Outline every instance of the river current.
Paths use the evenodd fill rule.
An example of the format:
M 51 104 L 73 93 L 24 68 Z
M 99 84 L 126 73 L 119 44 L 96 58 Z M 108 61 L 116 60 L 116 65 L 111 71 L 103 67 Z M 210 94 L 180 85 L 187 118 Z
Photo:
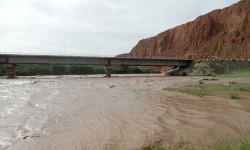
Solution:
M 110 78 L 104 78 L 100 76 L 62 76 L 22 77 L 14 80 L 0 79 L 0 149 L 21 149 L 25 150 L 32 149 L 40 150 L 47 149 L 104 149 L 115 146 L 121 149 L 132 149 L 137 148 L 150 141 L 173 139 L 180 135 L 191 137 L 202 135 L 202 132 L 212 127 L 229 129 L 230 125 L 222 126 L 221 118 L 227 118 L 229 122 L 234 119 L 245 120 L 249 115 L 248 111 L 240 110 L 240 105 L 236 103 L 228 103 L 222 100 L 218 99 L 208 102 L 201 101 L 191 96 L 166 91 L 161 89 L 169 86 L 193 83 L 198 81 L 196 77 L 164 77 L 161 75 L 150 75 L 138 76 L 134 75 L 132 76 L 117 76 Z M 225 112 L 223 115 L 218 112 Z M 230 112 L 227 108 L 231 108 Z M 225 120 L 223 124 L 227 124 Z

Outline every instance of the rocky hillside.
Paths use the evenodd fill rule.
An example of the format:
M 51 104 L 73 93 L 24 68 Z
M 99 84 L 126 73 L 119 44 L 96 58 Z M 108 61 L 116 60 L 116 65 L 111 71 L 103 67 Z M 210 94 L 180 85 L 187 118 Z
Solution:
M 215 10 L 205 15 L 199 17 L 193 21 L 176 27 L 168 30 L 157 35 L 157 36 L 142 40 L 134 47 L 130 53 L 119 55 L 127 57 L 129 56 L 146 57 L 153 57 L 162 56 L 170 58 L 177 58 L 175 57 L 184 58 L 223 58 L 230 59 L 241 58 L 241 51 L 243 58 L 250 58 L 250 0 L 241 0 L 241 1 L 229 7 L 223 9 Z

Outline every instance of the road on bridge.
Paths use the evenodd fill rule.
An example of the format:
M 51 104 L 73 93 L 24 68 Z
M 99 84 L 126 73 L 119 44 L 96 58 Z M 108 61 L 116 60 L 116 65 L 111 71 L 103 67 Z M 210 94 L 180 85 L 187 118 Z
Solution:
M 109 77 L 111 76 L 112 66 L 121 66 L 119 65 L 128 66 L 173 66 L 186 67 L 190 65 L 193 61 L 194 60 L 188 59 L 174 59 L 152 58 L 134 58 L 112 57 L 98 57 L 76 56 L 72 56 L 40 55 L 16 55 L 4 54 L 0 54 L 0 64 L 4 64 L 5 67 L 7 72 L 7 77 L 10 78 L 15 78 L 15 73 L 16 65 L 21 64 L 49 64 L 70 65 L 101 65 L 105 66 L 106 76 Z

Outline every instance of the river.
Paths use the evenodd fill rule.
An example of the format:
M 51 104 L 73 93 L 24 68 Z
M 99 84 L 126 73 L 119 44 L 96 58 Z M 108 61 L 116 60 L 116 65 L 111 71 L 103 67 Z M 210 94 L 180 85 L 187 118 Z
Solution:
M 192 96 L 166 91 L 161 89 L 169 86 L 178 85 L 186 85 L 194 83 L 198 81 L 200 77 L 165 77 L 159 74 L 155 75 L 139 75 L 115 76 L 111 78 L 104 78 L 100 76 L 52 76 L 20 77 L 14 80 L 0 79 L 0 149 L 15 150 L 15 149 L 28 150 L 61 149 L 59 150 L 78 149 L 105 149 L 109 147 L 119 147 L 119 149 L 134 149 L 139 147 L 150 141 L 177 139 L 178 137 L 183 136 L 192 139 L 197 139 L 203 136 L 210 128 L 223 134 L 232 129 L 235 122 L 242 122 L 249 125 L 249 108 L 245 108 L 238 102 L 227 100 L 220 98 L 205 98 L 205 100 Z

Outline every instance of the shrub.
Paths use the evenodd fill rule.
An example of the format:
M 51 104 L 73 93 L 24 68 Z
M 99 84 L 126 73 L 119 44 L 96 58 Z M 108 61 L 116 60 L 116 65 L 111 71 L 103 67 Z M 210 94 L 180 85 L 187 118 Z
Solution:
M 51 65 L 51 70 L 53 74 L 57 75 L 61 75 L 65 74 L 66 68 L 65 66 L 61 65 Z
M 212 62 L 211 61 L 210 66 L 214 71 L 214 73 L 218 74 L 222 74 L 226 72 L 226 63 L 222 62 Z
M 4 76 L 5 74 L 5 70 L 1 65 L 0 67 L 0 76 Z
M 198 81 L 198 82 L 200 85 L 205 83 L 201 80 Z
M 238 93 L 236 92 L 232 92 L 231 94 L 230 92 L 230 97 L 233 99 L 239 99 L 240 98 Z

